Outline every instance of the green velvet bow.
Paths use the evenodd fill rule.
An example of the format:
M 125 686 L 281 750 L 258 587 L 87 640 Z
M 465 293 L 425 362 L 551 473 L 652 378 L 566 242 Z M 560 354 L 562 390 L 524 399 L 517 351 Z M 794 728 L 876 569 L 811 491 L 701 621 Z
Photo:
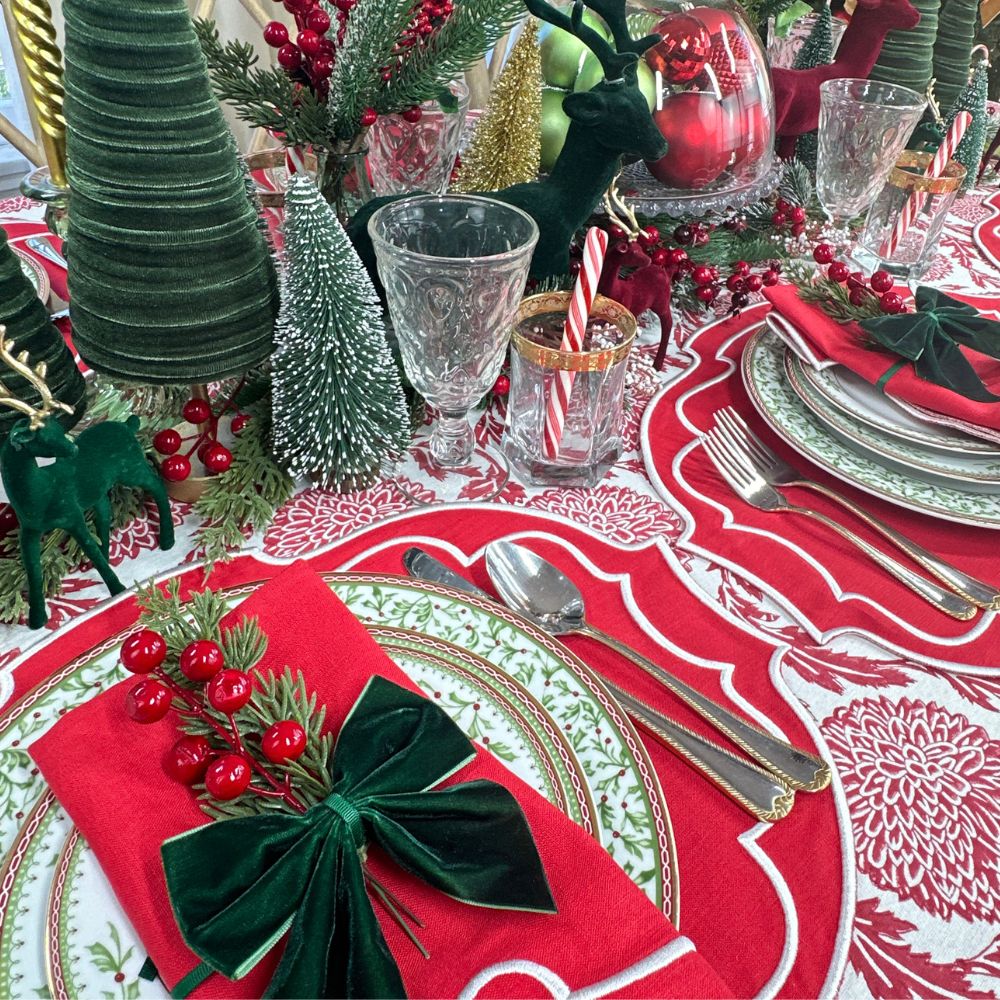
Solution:
M 302 814 L 269 813 L 210 823 L 164 842 L 161 851 L 171 903 L 184 940 L 206 965 L 232 979 L 242 978 L 287 933 L 287 942 L 266 997 L 405 997 L 400 971 L 384 938 L 366 890 L 361 854 L 371 841 L 403 868 L 458 901 L 492 907 L 555 913 L 555 905 L 527 821 L 512 794 L 494 782 L 479 780 L 430 791 L 473 759 L 474 752 L 468 739 L 443 711 L 427 699 L 375 676 L 356 702 L 342 728 L 331 763 L 332 795 Z
M 952 298 L 937 289 L 923 286 L 915 291 L 916 312 L 902 313 L 863 320 L 860 325 L 876 342 L 912 362 L 917 376 L 979 402 L 993 402 L 1000 399 L 986 388 L 958 345 L 962 345 L 1000 360 L 1000 323 L 987 319 L 973 307 Z

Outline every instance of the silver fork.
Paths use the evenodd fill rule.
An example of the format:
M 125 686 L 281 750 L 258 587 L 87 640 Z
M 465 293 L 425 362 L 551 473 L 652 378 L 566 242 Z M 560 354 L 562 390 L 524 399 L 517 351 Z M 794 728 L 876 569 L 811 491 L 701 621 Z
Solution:
M 837 503 L 858 517 L 870 527 L 895 545 L 918 564 L 964 598 L 978 606 L 990 610 L 1000 610 L 1000 590 L 972 577 L 941 559 L 836 491 L 806 478 L 796 469 L 776 454 L 753 433 L 733 407 L 726 407 L 715 414 L 720 434 L 737 444 L 746 452 L 759 473 L 771 486 L 795 486 L 810 489 Z
M 826 515 L 812 509 L 793 505 L 761 476 L 755 468 L 746 452 L 736 447 L 715 428 L 699 439 L 720 475 L 741 498 L 750 505 L 767 512 L 790 512 L 804 515 L 819 521 L 861 550 L 881 568 L 885 570 L 914 592 L 945 613 L 958 620 L 967 620 L 975 616 L 977 608 L 960 597 L 917 574 Z

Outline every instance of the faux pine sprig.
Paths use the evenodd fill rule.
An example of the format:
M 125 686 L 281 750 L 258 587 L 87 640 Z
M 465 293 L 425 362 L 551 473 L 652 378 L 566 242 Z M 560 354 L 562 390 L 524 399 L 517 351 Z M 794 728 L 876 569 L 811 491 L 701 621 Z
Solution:
M 861 304 L 855 304 L 850 299 L 850 290 L 846 284 L 838 283 L 814 268 L 797 264 L 789 264 L 786 268 L 786 275 L 797 288 L 799 297 L 805 302 L 818 306 L 826 314 L 840 323 L 858 322 L 883 315 L 877 294 L 870 294 L 863 297 Z

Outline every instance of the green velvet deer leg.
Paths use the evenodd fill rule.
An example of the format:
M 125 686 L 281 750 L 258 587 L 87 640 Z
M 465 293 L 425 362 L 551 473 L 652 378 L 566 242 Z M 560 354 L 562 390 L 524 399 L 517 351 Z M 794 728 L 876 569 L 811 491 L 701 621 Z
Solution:
M 109 556 L 109 542 L 111 519 L 111 511 L 109 495 L 103 495 L 92 507 L 96 532 L 106 561 Z
M 19 538 L 21 558 L 26 574 L 28 585 L 29 613 L 28 622 L 30 628 L 35 629 L 42 627 L 48 619 L 43 586 L 40 546 L 40 534 L 36 531 L 26 529 L 22 527 Z
M 100 546 L 94 538 L 82 516 L 80 521 L 67 529 L 97 570 L 112 596 L 121 593 L 125 588 L 109 564 L 102 551 Z
M 158 537 L 160 550 L 168 550 L 175 544 L 174 529 L 169 501 L 163 481 L 157 472 L 146 462 L 145 472 L 122 480 L 125 484 L 142 489 L 152 497 L 157 507 L 159 518 L 159 528 Z

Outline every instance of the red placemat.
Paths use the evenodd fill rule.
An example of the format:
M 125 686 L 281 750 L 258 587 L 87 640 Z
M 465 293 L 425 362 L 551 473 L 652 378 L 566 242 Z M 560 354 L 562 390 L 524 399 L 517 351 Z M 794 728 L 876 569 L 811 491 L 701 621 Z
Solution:
M 822 526 L 802 517 L 763 513 L 742 502 L 721 479 L 695 438 L 714 425 L 714 413 L 726 405 L 734 406 L 763 441 L 810 476 L 833 487 L 929 549 L 980 579 L 1000 583 L 1000 568 L 996 556 L 1000 533 L 937 519 L 887 503 L 834 479 L 791 450 L 766 426 L 749 401 L 740 376 L 740 357 L 751 332 L 758 330 L 768 307 L 761 305 L 706 327 L 684 344 L 695 363 L 648 405 L 643 424 L 643 448 L 648 472 L 657 490 L 684 516 L 687 526 L 681 545 L 752 578 L 816 636 L 837 631 L 857 631 L 923 661 L 996 668 L 1000 662 L 1000 632 L 990 625 L 994 616 L 983 612 L 970 622 L 955 621 L 923 601 Z M 812 492 L 795 489 L 791 498 L 823 511 L 883 547 L 887 544 L 840 508 Z
M 754 995 L 764 990 L 788 996 L 814 996 L 831 992 L 841 976 L 853 915 L 854 867 L 839 790 L 799 795 L 791 816 L 775 825 L 758 824 L 656 743 L 646 742 L 670 806 L 680 868 L 680 928 L 738 996 Z M 704 593 L 690 586 L 671 569 L 673 554 L 655 540 L 636 546 L 621 545 L 551 516 L 523 509 L 472 505 L 406 513 L 355 535 L 309 561 L 314 568 L 399 572 L 401 554 L 410 544 L 421 544 L 458 568 L 470 562 L 469 577 L 489 589 L 481 557 L 484 546 L 494 538 L 514 534 L 575 577 L 584 592 L 592 619 L 712 696 L 733 705 L 800 744 L 815 747 L 816 730 L 801 707 L 793 703 L 780 678 L 781 651 L 722 616 Z M 18 698 L 103 635 L 128 625 L 137 615 L 133 599 L 127 597 L 63 630 L 29 656 L 15 673 Z M 589 640 L 570 637 L 566 643 L 600 672 L 705 733 L 699 721 L 638 670 Z M 274 575 L 274 565 L 245 557 L 217 569 L 209 582 L 214 586 L 229 586 Z M 200 587 L 203 573 L 196 568 L 183 575 L 186 586 Z M 628 803 L 609 803 L 625 818 Z

